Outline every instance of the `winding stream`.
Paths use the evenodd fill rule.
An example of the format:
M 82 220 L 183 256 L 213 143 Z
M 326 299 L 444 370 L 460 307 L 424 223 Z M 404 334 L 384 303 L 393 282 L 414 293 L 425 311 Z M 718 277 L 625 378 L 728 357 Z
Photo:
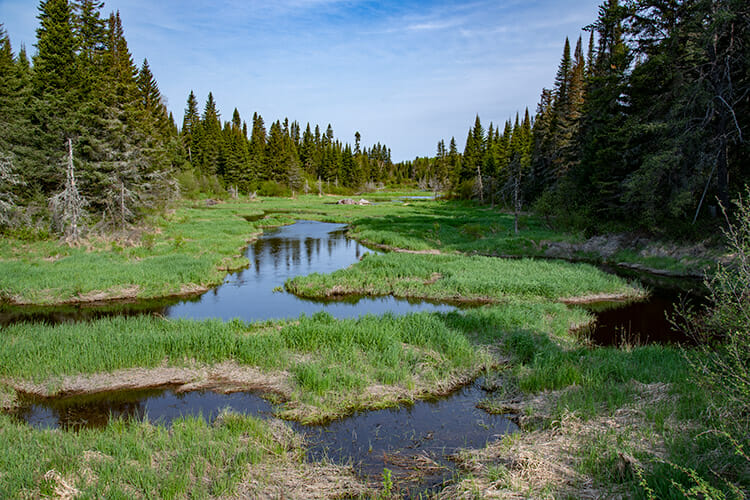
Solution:
M 168 302 L 141 303 L 105 308 L 82 307 L 47 309 L 6 308 L 0 311 L 0 324 L 23 320 L 50 321 L 79 321 L 107 315 L 156 313 L 172 318 L 220 318 L 224 320 L 239 318 L 248 321 L 286 318 L 326 311 L 339 319 L 367 314 L 401 314 L 418 311 L 447 311 L 455 309 L 450 305 L 383 297 L 355 297 L 342 301 L 306 300 L 281 290 L 286 279 L 315 272 L 329 273 L 355 263 L 370 249 L 345 236 L 346 225 L 307 221 L 300 221 L 291 225 L 269 230 L 247 248 L 248 268 L 227 276 L 222 285 L 194 299 Z M 291 426 L 306 436 L 308 460 L 330 459 L 338 463 L 353 463 L 360 474 L 376 482 L 386 466 L 394 472 L 394 477 L 406 484 L 408 495 L 441 485 L 453 474 L 455 467 L 447 457 L 462 447 L 478 448 L 517 428 L 507 417 L 489 414 L 475 407 L 487 394 L 477 381 L 446 397 L 385 410 L 362 412 L 323 426 L 305 426 L 292 422 Z M 176 418 L 197 414 L 211 422 L 225 409 L 272 419 L 274 408 L 267 400 L 252 392 L 222 393 L 207 391 L 177 392 L 175 387 L 165 386 L 150 389 L 110 392 L 62 398 L 35 398 L 21 395 L 20 405 L 13 413 L 35 427 L 72 429 L 103 426 L 113 417 L 144 419 L 167 425 Z M 611 332 L 628 327 L 628 335 L 634 336 L 636 319 L 639 329 L 653 330 L 653 318 L 664 315 L 664 311 L 674 300 L 674 296 L 666 298 L 661 294 L 644 304 L 653 310 L 647 315 L 637 310 L 613 309 L 600 313 L 599 327 L 593 334 L 596 344 L 620 342 Z

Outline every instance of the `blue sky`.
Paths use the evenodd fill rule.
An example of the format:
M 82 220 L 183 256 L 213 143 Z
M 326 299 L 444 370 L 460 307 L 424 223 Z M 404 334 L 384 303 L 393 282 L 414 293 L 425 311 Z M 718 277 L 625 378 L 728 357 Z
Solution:
M 194 90 L 202 106 L 211 90 L 226 121 L 236 106 L 247 122 L 257 110 L 268 124 L 284 117 L 325 127 L 330 122 L 337 137 L 350 143 L 358 129 L 364 144 L 385 143 L 391 148 L 394 161 L 435 154 L 437 141 L 455 136 L 460 149 L 477 113 L 486 127 L 490 121 L 500 123 L 528 106 L 533 113 L 542 87 L 552 85 L 566 35 L 574 42 L 583 27 L 594 20 L 600 0 L 484 0 L 461 2 L 403 0 L 379 2 L 360 0 L 232 0 L 218 1 L 178 0 L 105 0 L 104 13 L 119 9 L 131 52 L 138 66 L 146 56 L 164 97 L 180 126 L 188 92 Z M 0 17 L 16 50 L 23 42 L 34 53 L 37 0 L 0 0 Z

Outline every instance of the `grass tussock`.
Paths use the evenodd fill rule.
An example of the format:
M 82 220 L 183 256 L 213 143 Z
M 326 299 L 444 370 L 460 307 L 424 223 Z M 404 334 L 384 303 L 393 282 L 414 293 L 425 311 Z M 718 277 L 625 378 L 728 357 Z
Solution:
M 480 301 L 496 302 L 510 297 L 553 300 L 574 297 L 604 294 L 633 297 L 644 293 L 621 278 L 605 273 L 590 265 L 528 259 L 511 260 L 477 256 L 469 257 L 458 255 L 420 255 L 400 253 L 390 253 L 382 255 L 369 255 L 353 266 L 325 275 L 317 273 L 288 280 L 285 287 L 290 291 L 304 297 L 320 298 L 343 294 L 392 295 L 399 297 L 415 297 L 441 300 Z
M 92 430 L 84 429 L 77 432 L 38 431 L 0 414 L 0 498 L 80 497 L 99 498 L 210 498 L 234 496 L 249 467 L 262 462 L 282 469 L 300 460 L 301 454 L 300 441 L 293 439 L 292 431 L 280 429 L 278 423 L 266 422 L 247 416 L 225 413 L 212 425 L 199 418 L 186 418 L 175 422 L 169 429 L 144 422 L 113 421 L 103 429 Z

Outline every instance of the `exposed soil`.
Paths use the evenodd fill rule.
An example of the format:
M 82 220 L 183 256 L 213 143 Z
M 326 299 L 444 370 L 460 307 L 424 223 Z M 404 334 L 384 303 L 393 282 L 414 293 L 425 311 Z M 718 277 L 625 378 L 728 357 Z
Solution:
M 654 241 L 650 239 L 628 234 L 612 234 L 592 237 L 582 243 L 559 242 L 543 240 L 539 242 L 538 247 L 543 250 L 544 256 L 569 260 L 599 260 L 624 267 L 664 276 L 691 277 L 703 278 L 704 274 L 701 263 L 708 261 L 727 261 L 727 256 L 722 254 L 722 249 L 716 247 L 707 242 L 701 242 L 690 245 Z M 635 252 L 638 256 L 643 258 L 656 257 L 669 258 L 679 262 L 686 267 L 686 271 L 677 271 L 655 268 L 644 264 L 616 261 L 616 254 L 622 251 Z M 595 259 L 585 259 L 585 255 L 597 256 Z
M 437 249 L 414 250 L 401 248 L 383 244 L 371 242 L 365 239 L 357 238 L 353 236 L 353 238 L 360 242 L 361 244 L 386 251 L 400 253 L 416 254 L 435 255 L 439 255 L 444 253 Z
M 53 297 L 51 290 L 42 290 L 43 299 L 32 300 L 16 295 L 3 297 L 3 301 L 9 305 L 22 306 L 29 306 L 33 305 L 48 306 L 77 305 L 81 304 L 94 305 L 114 304 L 120 302 L 128 303 L 137 300 L 181 298 L 187 298 L 205 293 L 213 287 L 191 283 L 181 285 L 179 292 L 151 297 L 139 296 L 141 289 L 139 285 L 126 285 L 114 287 L 108 290 L 96 290 L 63 299 Z
M 583 304 L 599 302 L 610 302 L 635 300 L 645 298 L 645 292 L 643 293 L 623 292 L 625 293 L 612 293 L 590 294 L 559 299 L 559 302 L 572 305 L 579 304 Z
M 290 374 L 282 371 L 266 372 L 247 366 L 242 366 L 230 361 L 211 366 L 139 368 L 120 370 L 110 373 L 101 373 L 86 375 L 67 376 L 38 383 L 19 380 L 5 380 L 4 383 L 16 390 L 41 397 L 66 396 L 119 390 L 138 389 L 168 385 L 180 386 L 179 391 L 187 391 L 205 389 L 227 392 L 254 390 L 269 392 L 288 397 L 292 394 Z

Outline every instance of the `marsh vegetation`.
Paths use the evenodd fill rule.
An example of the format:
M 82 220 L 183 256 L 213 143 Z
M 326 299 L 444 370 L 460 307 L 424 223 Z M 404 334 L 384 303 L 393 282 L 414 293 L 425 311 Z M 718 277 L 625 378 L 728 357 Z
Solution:
M 16 390 L 46 396 L 176 384 L 183 390 L 255 391 L 271 402 L 271 420 L 229 412 L 209 424 L 197 417 L 177 417 L 166 435 L 158 422 L 113 418 L 101 430 L 36 430 L 2 415 L 2 434 L 24 436 L 3 441 L 4 496 L 38 495 L 68 486 L 89 495 L 123 491 L 157 492 L 162 497 L 240 494 L 253 484 L 263 492 L 282 487 L 285 470 L 294 471 L 289 481 L 322 470 L 336 485 L 321 495 L 347 494 L 377 496 L 380 474 L 360 475 L 341 457 L 328 464 L 319 453 L 305 461 L 305 447 L 292 429 L 276 419 L 305 423 L 338 422 L 343 417 L 450 393 L 482 374 L 485 378 L 476 403 L 490 413 L 513 415 L 523 431 L 455 454 L 451 485 L 431 495 L 456 495 L 465 490 L 483 494 L 607 492 L 672 491 L 663 474 L 689 485 L 691 480 L 670 463 L 694 472 L 710 484 L 731 493 L 727 480 L 742 486 L 742 460 L 713 455 L 719 436 L 702 434 L 712 424 L 704 412 L 712 399 L 694 383 L 690 363 L 677 346 L 661 345 L 591 348 L 576 332 L 595 317 L 575 302 L 604 297 L 638 299 L 649 290 L 586 264 L 551 260 L 505 259 L 474 255 L 477 241 L 493 237 L 499 248 L 532 247 L 542 238 L 574 239 L 574 235 L 552 234 L 530 215 L 523 219 L 519 235 L 511 231 L 512 217 L 455 202 L 386 198 L 376 206 L 344 206 L 320 197 L 183 205 L 129 246 L 97 240 L 76 250 L 53 242 L 6 242 L 0 267 L 39 266 L 45 271 L 17 275 L 5 297 L 39 298 L 40 303 L 79 301 L 88 294 L 111 296 L 138 283 L 136 296 L 151 297 L 203 289 L 221 282 L 229 269 L 248 264 L 241 249 L 266 228 L 308 219 L 349 224 L 350 234 L 359 236 L 377 226 L 381 240 L 432 253 L 370 253 L 343 270 L 290 279 L 286 290 L 316 299 L 356 295 L 414 297 L 485 304 L 459 311 L 372 315 L 338 320 L 325 311 L 284 320 L 242 321 L 171 319 L 152 315 L 118 316 L 73 323 L 49 324 L 22 322 L 3 327 L 0 350 L 3 408 L 21 406 Z M 428 215 L 454 211 L 453 227 L 495 227 L 494 233 L 448 230 L 453 246 L 443 246 L 441 223 L 429 222 Z M 117 445 L 107 440 L 119 435 L 156 436 L 149 444 Z M 710 455 L 736 472 L 718 481 L 705 457 Z M 219 446 L 213 450 L 178 439 L 183 430 Z M 396 475 L 392 491 L 411 492 L 414 478 Z M 195 274 L 176 272 L 169 258 L 192 263 Z M 177 459 L 206 465 L 189 472 L 178 470 Z M 122 275 L 102 276 L 116 263 L 127 263 Z M 553 433 L 558 438 L 553 450 L 539 448 Z M 157 463 L 144 461 L 148 454 L 173 457 Z M 237 449 L 237 439 L 249 446 Z

